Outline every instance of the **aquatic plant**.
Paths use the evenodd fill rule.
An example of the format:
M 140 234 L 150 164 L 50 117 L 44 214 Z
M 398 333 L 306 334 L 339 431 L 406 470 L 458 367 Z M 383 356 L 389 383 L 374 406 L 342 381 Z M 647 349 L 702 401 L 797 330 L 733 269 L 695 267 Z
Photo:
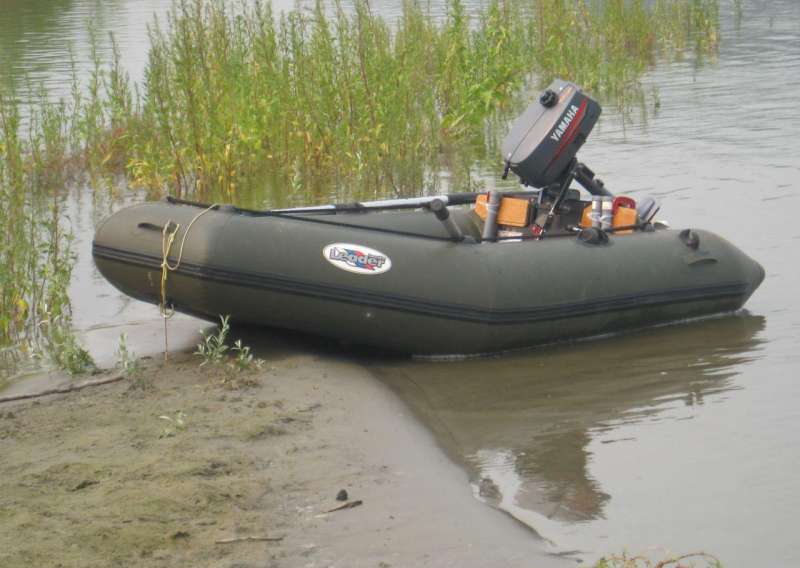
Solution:
M 715 54 L 719 44 L 719 4 L 717 0 L 693 0 L 686 2 L 672 2 L 668 0 L 656 0 L 653 12 L 655 32 L 660 39 L 659 48 L 663 51 L 676 54 L 680 56 L 685 48 L 692 47 L 697 54 Z M 738 0 L 734 0 L 733 8 L 735 13 L 740 9 L 737 5 Z
M 125 173 L 128 183 L 147 188 L 154 197 L 167 192 L 177 196 L 254 205 L 289 201 L 299 193 L 304 201 L 410 193 L 437 187 L 441 170 L 466 171 L 493 146 L 495 132 L 484 124 L 504 125 L 503 114 L 522 102 L 515 95 L 532 79 L 542 85 L 557 75 L 578 82 L 605 101 L 625 106 L 645 96 L 637 84 L 642 72 L 660 55 L 677 54 L 690 47 L 712 53 L 718 43 L 717 0 L 659 0 L 652 5 L 641 0 L 493 0 L 479 13 L 469 16 L 460 0 L 446 0 L 443 18 L 434 17 L 416 2 L 404 1 L 401 17 L 389 24 L 361 0 L 346 10 L 337 0 L 327 7 L 319 0 L 312 8 L 275 15 L 269 3 L 258 1 L 232 7 L 221 0 L 176 0 L 166 22 L 155 22 L 149 29 L 150 50 L 143 88 L 133 90 L 120 62 L 119 50 L 111 37 L 113 56 L 106 69 L 93 49 L 93 65 L 86 88 L 73 87 L 69 141 L 96 183 Z
M 0 240 L 0 348 L 4 349 L 6 364 L 12 366 L 22 358 L 38 356 L 50 359 L 73 374 L 90 367 L 88 353 L 79 347 L 70 329 L 71 312 L 67 292 L 74 262 L 69 221 L 63 210 L 65 187 L 71 171 L 68 144 L 69 118 L 64 103 L 52 103 L 40 92 L 28 108 L 27 127 L 24 135 L 19 101 L 0 91 L 0 203 L 0 224 L 3 234 Z
M 46 342 L 46 352 L 54 364 L 59 368 L 74 376 L 93 371 L 96 367 L 92 358 L 88 351 L 79 344 L 75 335 L 67 322 L 58 322 L 50 327 L 49 332 L 43 337 Z

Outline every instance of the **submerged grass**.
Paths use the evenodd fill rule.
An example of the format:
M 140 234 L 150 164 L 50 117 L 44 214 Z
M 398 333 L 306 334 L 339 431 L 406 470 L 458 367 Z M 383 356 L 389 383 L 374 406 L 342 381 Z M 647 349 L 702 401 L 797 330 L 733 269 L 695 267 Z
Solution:
M 150 52 L 143 85 L 131 85 L 112 36 L 113 60 L 104 63 L 93 49 L 93 69 L 82 85 L 76 73 L 70 98 L 53 103 L 29 86 L 25 128 L 14 88 L 0 93 L 0 225 L 0 349 L 11 344 L 50 353 L 59 364 L 85 361 L 76 342 L 68 336 L 70 314 L 67 290 L 73 263 L 70 227 L 62 205 L 69 188 L 86 184 L 113 192 L 143 187 L 151 197 L 174 196 L 260 207 L 267 203 L 310 202 L 377 196 L 417 194 L 436 189 L 447 176 L 453 189 L 470 189 L 475 161 L 496 155 L 497 134 L 505 129 L 506 117 L 524 103 L 525 84 L 545 84 L 557 76 L 577 82 L 603 101 L 625 108 L 643 97 L 639 76 L 660 57 L 679 57 L 687 50 L 713 56 L 719 40 L 717 0 L 493 0 L 478 14 L 469 15 L 460 0 L 445 0 L 444 16 L 433 16 L 416 2 L 404 1 L 400 16 L 392 23 L 375 14 L 366 0 L 345 9 L 338 0 L 278 15 L 262 0 L 232 4 L 221 0 L 175 0 L 167 22 L 154 22 L 149 29 Z

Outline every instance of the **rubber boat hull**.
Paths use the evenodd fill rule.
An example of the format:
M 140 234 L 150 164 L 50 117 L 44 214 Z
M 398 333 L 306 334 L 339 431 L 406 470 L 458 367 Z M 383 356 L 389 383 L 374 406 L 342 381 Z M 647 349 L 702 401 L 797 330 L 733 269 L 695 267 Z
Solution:
M 453 242 L 432 214 L 424 211 L 312 215 L 267 215 L 242 211 L 229 206 L 211 210 L 196 219 L 186 239 L 179 268 L 168 275 L 166 299 L 176 310 L 211 320 L 227 313 L 233 322 L 287 328 L 408 353 L 443 355 L 489 353 L 561 340 L 597 335 L 688 318 L 740 309 L 764 278 L 764 268 L 727 241 L 711 232 L 696 230 L 697 247 L 688 246 L 676 229 L 611 236 L 607 244 L 591 245 L 569 236 L 517 242 Z M 161 300 L 162 227 L 171 222 L 180 224 L 169 258 L 171 264 L 177 263 L 180 244 L 187 226 L 202 210 L 199 206 L 163 201 L 132 206 L 117 212 L 98 227 L 92 249 L 96 265 L 105 278 L 125 294 L 157 305 Z M 480 235 L 473 213 L 453 208 L 453 218 L 467 235 Z M 341 251 L 350 251 L 374 263 L 348 264 Z

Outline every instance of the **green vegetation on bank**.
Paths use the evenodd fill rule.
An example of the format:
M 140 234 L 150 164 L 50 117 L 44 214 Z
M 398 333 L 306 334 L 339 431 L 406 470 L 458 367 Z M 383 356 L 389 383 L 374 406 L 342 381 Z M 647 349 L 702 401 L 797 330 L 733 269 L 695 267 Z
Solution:
M 216 371 L 220 372 L 220 382 L 232 389 L 255 384 L 255 379 L 247 374 L 251 371 L 261 370 L 264 362 L 253 355 L 249 346 L 244 345 L 241 339 L 234 341 L 232 346 L 228 345 L 230 331 L 229 316 L 220 316 L 220 323 L 216 332 L 200 330 L 202 341 L 198 344 L 194 354 L 202 359 L 200 367 L 207 366 L 207 370 L 212 372 Z
M 70 328 L 70 304 L 67 292 L 74 262 L 69 221 L 63 210 L 63 202 L 67 190 L 70 156 L 68 140 L 69 129 L 65 104 L 49 104 L 42 95 L 29 112 L 27 134 L 22 134 L 20 108 L 8 94 L 0 92 L 0 254 L 0 366 L 11 366 L 20 355 L 37 354 L 50 357 L 57 366 L 76 374 L 91 368 L 91 361 L 86 352 L 76 342 Z
M 598 561 L 592 568 L 723 568 L 721 561 L 714 556 L 704 552 L 697 552 L 678 555 L 672 555 L 660 560 L 653 560 L 646 555 L 631 555 L 627 553 L 605 557 Z
M 151 25 L 147 71 L 142 85 L 131 85 L 116 47 L 111 61 L 102 61 L 94 50 L 94 69 L 82 84 L 76 76 L 69 99 L 53 103 L 33 88 L 0 91 L 0 223 L 0 353 L 17 358 L 21 351 L 40 353 L 77 372 L 91 362 L 70 333 L 68 287 L 74 261 L 69 220 L 63 209 L 68 191 L 85 185 L 115 194 L 142 187 L 153 199 L 169 194 L 185 198 L 259 206 L 286 201 L 320 202 L 340 198 L 414 194 L 436 188 L 444 172 L 459 189 L 478 160 L 496 156 L 496 135 L 504 130 L 504 119 L 524 102 L 525 85 L 548 83 L 555 75 L 577 82 L 605 102 L 625 106 L 642 96 L 638 78 L 659 57 L 679 57 L 687 49 L 713 55 L 718 41 L 718 0 L 493 0 L 478 14 L 469 16 L 460 0 L 447 0 L 444 16 L 435 17 L 411 0 L 393 22 L 375 14 L 365 0 L 346 10 L 336 1 L 277 15 L 262 1 L 232 5 L 221 0 L 175 0 L 169 20 Z

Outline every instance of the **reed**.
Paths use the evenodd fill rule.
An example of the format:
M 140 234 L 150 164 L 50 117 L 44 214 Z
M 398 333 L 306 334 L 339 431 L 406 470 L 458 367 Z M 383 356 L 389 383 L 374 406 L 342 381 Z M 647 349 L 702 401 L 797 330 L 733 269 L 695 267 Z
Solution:
M 305 201 L 328 199 L 338 189 L 352 196 L 416 193 L 433 184 L 446 156 L 461 155 L 460 166 L 476 160 L 486 120 L 507 108 L 520 88 L 532 79 L 541 84 L 559 76 L 574 80 L 604 100 L 625 105 L 642 96 L 638 79 L 659 55 L 678 55 L 693 37 L 697 51 L 712 52 L 717 46 L 717 3 L 710 0 L 660 0 L 650 7 L 642 0 L 582 0 L 492 1 L 480 15 L 470 18 L 459 0 L 448 0 L 444 19 L 435 19 L 415 2 L 404 2 L 402 15 L 393 27 L 371 11 L 366 1 L 359 0 L 349 13 L 337 2 L 328 10 L 319 1 L 311 11 L 294 11 L 276 18 L 269 5 L 258 2 L 233 9 L 220 0 L 177 0 L 167 22 L 151 27 L 148 71 L 137 113 L 122 113 L 127 131 L 116 162 L 125 161 L 131 180 L 155 193 L 168 191 L 176 195 L 255 204 L 300 193 Z M 127 100 L 124 88 L 120 86 L 114 98 Z
M 68 142 L 69 117 L 64 103 L 52 103 L 40 92 L 28 109 L 27 128 L 23 131 L 19 102 L 0 92 L 0 223 L 3 233 L 0 245 L 0 362 L 7 370 L 26 358 L 44 356 L 73 371 L 82 365 L 75 361 L 88 361 L 88 354 L 80 348 L 71 332 L 68 290 L 74 259 L 69 221 L 62 209 L 70 166 Z

